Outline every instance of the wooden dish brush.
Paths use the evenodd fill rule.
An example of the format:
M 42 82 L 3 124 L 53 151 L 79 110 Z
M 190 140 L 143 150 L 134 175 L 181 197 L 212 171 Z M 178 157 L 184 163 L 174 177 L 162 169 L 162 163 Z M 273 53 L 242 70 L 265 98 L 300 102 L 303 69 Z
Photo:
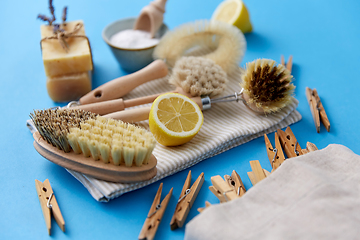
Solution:
M 215 63 L 210 59 L 199 57 L 190 56 L 188 57 L 181 57 L 176 63 L 172 71 L 172 74 L 169 79 L 169 82 L 177 87 L 173 92 L 182 94 L 191 97 L 197 97 L 210 96 L 212 97 L 220 95 L 226 89 L 227 79 L 227 75 L 220 66 Z M 141 108 L 138 108 L 106 114 L 105 117 L 121 120 L 127 122 L 136 122 L 148 119 L 150 110 L 150 107 L 145 107 Z M 142 104 L 154 102 L 152 101 L 163 93 L 156 96 L 151 102 L 142 102 Z M 144 97 L 140 99 L 152 99 Z

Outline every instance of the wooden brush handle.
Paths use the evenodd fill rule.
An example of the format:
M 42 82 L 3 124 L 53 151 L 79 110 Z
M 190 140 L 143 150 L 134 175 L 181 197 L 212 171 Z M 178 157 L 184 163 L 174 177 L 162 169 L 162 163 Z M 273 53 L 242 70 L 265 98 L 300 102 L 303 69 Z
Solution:
M 125 105 L 123 99 L 115 99 L 117 100 L 112 100 L 101 102 L 88 104 L 76 106 L 77 107 L 72 107 L 72 109 L 81 109 L 85 111 L 88 111 L 101 115 L 107 114 L 113 112 L 121 111 L 125 109 Z
M 124 110 L 126 108 L 145 104 L 150 103 L 151 103 L 161 94 L 153 94 L 155 95 L 151 95 L 143 97 L 133 99 L 125 100 L 121 99 L 111 100 L 101 102 L 93 103 L 72 107 L 72 109 L 81 109 L 85 111 L 89 111 L 100 115 L 103 115 L 120 111 Z
M 108 114 L 104 115 L 104 117 L 108 118 L 112 118 L 118 120 L 122 120 L 122 121 L 130 123 L 137 122 L 145 120 L 148 120 L 151 107 L 143 107 L 141 108 L 137 108 L 129 110 L 115 112 Z M 190 99 L 194 100 L 197 103 L 201 109 L 203 109 L 202 102 L 200 97 L 195 97 Z
M 112 100 L 123 96 L 138 86 L 149 81 L 164 77 L 168 74 L 168 70 L 167 66 L 164 61 L 160 60 L 156 60 L 144 68 L 134 73 L 121 77 L 117 78 L 102 85 L 83 96 L 79 101 L 82 105 L 91 103 L 100 102 L 108 100 Z
M 107 118 L 112 118 L 117 120 L 121 120 L 125 122 L 131 123 L 146 120 L 149 118 L 149 115 L 151 107 L 142 107 L 144 108 L 139 108 L 116 112 L 105 115 L 103 116 Z
M 131 99 L 124 101 L 125 108 L 142 105 L 144 104 L 151 103 L 159 96 L 166 93 L 179 93 L 184 95 L 188 97 L 192 97 L 191 96 L 189 93 L 185 93 L 183 89 L 182 91 L 182 88 L 178 87 L 173 91 L 160 93 L 152 95 L 142 97 L 138 98 Z M 113 110 L 112 112 L 114 112 Z

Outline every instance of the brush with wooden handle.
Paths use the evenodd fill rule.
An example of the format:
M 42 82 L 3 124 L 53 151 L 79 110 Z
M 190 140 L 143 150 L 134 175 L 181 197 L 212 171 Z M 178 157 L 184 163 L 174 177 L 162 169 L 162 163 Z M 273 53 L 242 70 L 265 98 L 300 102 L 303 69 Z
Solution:
M 81 105 L 99 102 L 116 99 L 121 97 L 125 95 L 138 86 L 147 82 L 164 77 L 168 74 L 168 68 L 165 62 L 161 60 L 156 60 L 144 68 L 134 73 L 124 76 L 117 78 L 102 85 L 88 93 L 80 98 L 79 102 Z
M 207 96 L 216 96 L 220 94 L 225 90 L 227 82 L 227 74 L 216 64 L 212 60 L 201 57 L 182 57 L 175 65 L 173 69 L 172 74 L 169 79 L 169 83 L 177 87 L 175 90 L 170 92 L 179 93 L 191 97 L 206 95 Z M 102 115 L 124 110 L 126 108 L 151 103 L 159 96 L 164 93 L 156 94 L 138 98 L 126 100 L 119 99 L 76 106 L 75 109 L 82 109 L 86 111 L 90 111 Z M 67 106 L 71 107 L 71 104 Z

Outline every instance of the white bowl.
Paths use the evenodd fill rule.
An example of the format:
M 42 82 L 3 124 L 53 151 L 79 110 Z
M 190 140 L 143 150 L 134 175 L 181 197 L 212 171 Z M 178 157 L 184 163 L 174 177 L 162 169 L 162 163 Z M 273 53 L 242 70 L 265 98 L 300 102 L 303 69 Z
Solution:
M 108 44 L 116 59 L 124 70 L 128 72 L 133 72 L 137 71 L 141 69 L 150 63 L 154 60 L 152 55 L 156 45 L 149 47 L 136 49 L 128 48 L 121 48 L 113 45 L 110 41 L 111 37 L 115 34 L 123 30 L 132 29 L 137 18 L 127 18 L 125 19 L 121 19 L 114 22 L 106 26 L 102 32 L 102 36 L 105 42 Z M 155 36 L 160 38 L 168 31 L 168 27 L 163 23 L 158 31 Z

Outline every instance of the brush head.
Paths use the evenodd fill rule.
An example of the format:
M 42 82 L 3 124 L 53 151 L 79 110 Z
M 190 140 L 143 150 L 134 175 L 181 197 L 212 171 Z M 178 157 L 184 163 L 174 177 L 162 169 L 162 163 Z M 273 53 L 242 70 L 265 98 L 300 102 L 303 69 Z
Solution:
M 30 117 L 41 136 L 50 144 L 65 152 L 70 152 L 71 149 L 66 137 L 69 132 L 69 129 L 73 127 L 80 127 L 80 123 L 85 121 L 89 119 L 95 119 L 96 114 L 77 109 L 78 110 L 70 109 L 48 109 L 46 110 L 34 110 L 34 113 L 30 113 Z
M 293 77 L 288 69 L 286 69 L 282 64 L 276 65 L 275 61 L 268 59 L 259 59 L 246 64 L 246 68 L 245 72 L 242 76 L 242 81 L 240 84 L 243 89 L 243 97 L 249 107 L 258 112 L 269 113 L 276 112 L 288 105 L 292 101 L 292 97 L 295 87 L 292 83 Z
M 224 22 L 203 20 L 184 24 L 171 31 L 168 31 L 161 39 L 154 51 L 153 55 L 155 59 L 166 59 L 167 64 L 171 67 L 175 66 L 176 61 L 183 56 L 195 55 L 204 57 L 212 60 L 222 68 L 228 74 L 236 70 L 244 55 L 246 48 L 246 41 L 242 32 L 236 27 Z
M 119 120 L 110 119 L 99 116 L 94 119 L 90 119 L 80 124 L 80 128 L 71 128 L 67 137 L 70 144 L 75 153 L 82 154 L 86 157 L 91 157 L 95 160 L 101 160 L 105 163 L 111 163 L 115 165 L 123 164 L 128 167 L 134 166 L 141 166 L 149 161 L 153 150 L 156 144 L 156 140 L 150 132 L 144 129 L 128 123 L 125 123 Z
M 156 141 L 152 134 L 148 131 L 131 124 L 125 123 L 119 120 L 109 119 L 99 116 L 93 113 L 77 109 L 66 109 L 35 110 L 30 116 L 40 135 L 50 144 L 65 152 L 73 151 L 78 154 L 82 153 L 86 157 L 92 157 L 95 161 L 100 159 L 104 162 L 119 165 L 122 163 L 129 167 L 133 165 L 140 166 L 149 162 L 152 152 L 155 147 Z
M 227 75 L 220 66 L 216 64 L 210 59 L 205 58 L 201 57 L 195 57 L 192 56 L 188 57 L 183 57 L 178 60 L 175 65 L 172 71 L 172 74 L 169 80 L 170 83 L 182 88 L 186 93 L 190 93 L 191 97 L 204 96 L 208 96 L 212 97 L 216 96 L 220 94 L 225 90 L 227 82 Z

